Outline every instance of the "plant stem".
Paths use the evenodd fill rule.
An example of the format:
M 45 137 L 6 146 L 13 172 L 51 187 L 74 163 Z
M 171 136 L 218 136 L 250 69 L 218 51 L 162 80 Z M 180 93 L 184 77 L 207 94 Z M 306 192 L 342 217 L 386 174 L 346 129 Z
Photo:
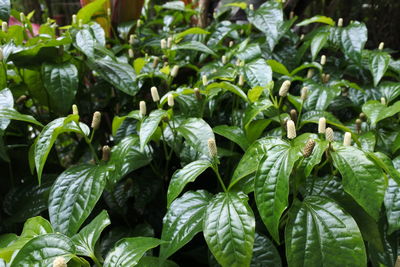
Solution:
M 215 162 L 212 167 L 213 171 L 215 172 L 220 183 L 225 193 L 226 192 L 227 192 L 226 186 L 225 185 L 221 177 L 219 171 L 218 166 Z

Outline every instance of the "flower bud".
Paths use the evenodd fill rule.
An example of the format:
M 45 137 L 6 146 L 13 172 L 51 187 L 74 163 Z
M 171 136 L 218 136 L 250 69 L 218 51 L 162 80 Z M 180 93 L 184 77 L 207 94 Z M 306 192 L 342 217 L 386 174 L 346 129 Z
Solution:
M 165 39 L 161 39 L 160 43 L 161 47 L 161 49 L 166 49 L 167 47 L 167 41 Z
M 72 16 L 72 25 L 73 25 L 77 24 L 77 16 L 78 15 L 74 14 Z
M 229 48 L 233 47 L 234 43 L 235 42 L 231 41 L 229 43 Z
M 301 99 L 303 101 L 305 101 L 308 95 L 308 89 L 307 87 L 303 87 L 301 90 L 300 100 Z
M 286 97 L 290 87 L 291 83 L 289 80 L 287 80 L 283 82 L 280 88 L 279 92 L 279 96 L 284 97 Z
M 194 92 L 197 99 L 197 100 L 201 100 L 202 97 L 200 92 L 199 88 L 194 88 Z
M 203 86 L 206 86 L 208 84 L 208 80 L 206 75 L 202 75 L 202 82 Z
M 350 146 L 351 144 L 351 134 L 350 132 L 346 132 L 344 136 L 343 146 L 344 145 L 345 146 Z
M 179 66 L 178 65 L 174 65 L 171 71 L 171 75 L 172 77 L 176 77 L 178 73 L 179 69 Z
M 65 257 L 59 256 L 55 258 L 53 262 L 53 265 L 51 266 L 56 267 L 67 267 L 67 264 L 64 258 Z
M 140 101 L 139 104 L 139 111 L 140 115 L 145 116 L 146 114 L 146 102 L 144 101 Z
M 158 102 L 160 99 L 158 91 L 156 87 L 154 86 L 152 87 L 151 88 L 151 95 L 154 102 Z
M 167 99 L 168 101 L 168 105 L 169 107 L 173 107 L 174 105 L 174 96 L 171 94 L 169 94 Z
M 0 48 L 0 61 L 3 61 L 4 57 L 3 50 L 4 49 Z
M 387 103 L 385 98 L 383 97 L 381 97 L 380 102 L 381 100 L 381 104 L 386 105 L 386 103 Z
M 128 51 L 128 56 L 129 58 L 133 58 L 134 56 L 134 52 L 132 48 L 131 47 Z
M 326 63 L 326 56 L 324 55 L 322 55 L 320 60 L 320 64 L 323 65 L 327 64 Z
M 314 69 L 310 68 L 309 70 L 308 68 L 307 75 L 307 79 L 309 79 L 313 77 L 314 73 Z
M 326 131 L 326 119 L 324 117 L 320 117 L 322 118 L 319 118 L 318 127 L 318 133 L 320 134 L 324 134 Z
M 27 100 L 27 96 L 25 95 L 21 95 L 16 101 L 17 104 L 23 103 Z
M 330 142 L 333 142 L 334 140 L 334 133 L 332 128 L 328 127 L 327 129 L 326 127 L 325 134 L 325 139 Z
M 132 45 L 134 44 L 135 39 L 135 35 L 133 34 L 131 34 L 129 40 L 129 44 Z
M 26 18 L 24 13 L 22 11 L 20 14 L 20 22 L 23 23 L 25 22 Z
M 305 158 L 309 157 L 312 153 L 315 146 L 315 141 L 313 139 L 309 139 L 306 144 L 303 150 L 303 154 L 304 158 Z
M 209 153 L 212 158 L 215 158 L 217 155 L 217 148 L 216 143 L 214 138 L 210 138 L 209 140 L 208 138 L 208 145 Z
M 249 8 L 251 11 L 254 11 L 254 6 L 255 5 L 251 4 L 250 3 Z
M 300 41 L 302 41 L 304 39 L 305 35 L 303 34 L 301 34 L 300 37 Z
M 294 120 L 288 120 L 286 124 L 287 126 L 287 138 L 290 139 L 294 139 L 296 136 L 296 130 L 295 125 L 293 121 Z
M 159 62 L 159 57 L 154 57 L 153 63 L 152 67 L 155 68 L 156 68 Z
M 357 133 L 360 133 L 361 132 L 362 120 L 358 118 L 357 120 L 356 118 L 355 125 L 356 125 L 356 129 Z
M 139 18 L 136 23 L 136 27 L 139 28 L 140 28 L 141 24 L 141 20 Z
M 224 63 L 224 66 L 227 62 L 227 59 L 225 55 L 223 55 L 221 59 L 223 65 Z
M 239 79 L 238 84 L 239 86 L 243 86 L 244 84 L 244 77 L 241 73 L 241 75 L 239 75 Z
M 295 14 L 294 15 L 294 11 L 291 11 L 289 15 L 289 19 L 293 19 Z
M 168 37 L 167 40 L 167 47 L 169 50 L 172 46 L 172 41 L 173 41 L 172 37 Z
M 235 64 L 236 66 L 240 66 L 241 64 L 241 60 L 239 59 L 237 59 Z
M 337 25 L 338 27 L 342 27 L 343 25 L 343 18 L 339 18 L 338 21 Z
M 111 8 L 107 8 L 107 16 L 110 17 L 111 17 L 112 13 L 112 12 Z
M 95 130 L 97 130 L 99 128 L 101 121 L 101 113 L 99 111 L 95 111 L 97 112 L 94 112 L 92 120 L 91 127 Z
M 2 23 L 2 30 L 3 32 L 7 32 L 8 28 L 8 23 L 4 21 Z
M 111 151 L 110 147 L 107 145 L 106 145 L 102 147 L 102 161 L 106 161 L 105 162 L 109 161 L 110 157 Z
M 83 20 L 81 19 L 80 18 L 78 24 L 79 28 L 82 28 L 83 26 Z
M 297 111 L 295 109 L 291 109 L 290 111 L 290 115 L 291 119 L 295 122 L 297 121 Z
M 330 79 L 330 74 L 322 74 L 322 79 L 323 83 L 328 83 Z
M 378 49 L 382 51 L 384 48 L 384 42 L 381 42 L 379 45 Z
M 366 121 L 367 118 L 365 113 L 361 112 L 359 115 L 359 117 L 362 121 Z
M 77 106 L 78 105 L 74 104 L 72 106 L 72 114 L 75 115 L 79 115 L 79 111 Z

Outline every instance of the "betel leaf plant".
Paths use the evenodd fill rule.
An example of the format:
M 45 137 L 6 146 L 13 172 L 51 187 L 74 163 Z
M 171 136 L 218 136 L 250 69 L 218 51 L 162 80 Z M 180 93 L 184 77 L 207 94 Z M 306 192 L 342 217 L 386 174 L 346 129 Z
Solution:
M 185 1 L 170 1 L 159 5 L 146 0 L 139 20 L 112 24 L 112 10 L 98 12 L 106 1 L 96 0 L 82 8 L 72 19 L 72 24 L 60 27 L 50 18 L 35 32 L 30 21 L 32 14 L 26 15 L 10 8 L 8 1 L 1 2 L 2 19 L 12 16 L 21 23 L 10 26 L 2 20 L 0 78 L 0 167 L 2 171 L 0 226 L 0 266 L 201 266 L 394 266 L 397 256 L 400 225 L 400 123 L 400 64 L 382 42 L 376 50 L 365 49 L 368 33 L 363 22 L 334 19 L 319 15 L 302 21 L 287 13 L 281 1 L 269 0 L 257 8 L 243 1 L 219 6 L 206 28 L 196 26 L 196 19 L 204 10 Z M 230 15 L 241 8 L 247 18 L 247 23 L 236 23 Z

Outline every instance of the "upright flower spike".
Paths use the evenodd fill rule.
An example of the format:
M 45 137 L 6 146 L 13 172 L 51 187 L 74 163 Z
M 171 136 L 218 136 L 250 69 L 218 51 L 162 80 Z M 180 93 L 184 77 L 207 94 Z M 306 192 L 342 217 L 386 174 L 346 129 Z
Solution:
M 3 32 L 7 32 L 8 30 L 8 23 L 4 21 L 2 23 L 2 30 Z
M 159 62 L 159 57 L 154 57 L 153 62 L 153 66 L 152 64 L 153 69 L 156 68 Z
M 21 95 L 16 101 L 17 104 L 25 103 L 25 101 L 29 98 L 25 95 Z
M 67 264 L 64 257 L 60 256 L 59 256 L 55 258 L 53 262 L 53 265 L 51 266 L 56 267 L 67 267 Z
M 167 48 L 167 41 L 165 39 L 161 39 L 160 42 L 161 49 L 163 49 L 163 50 Z
M 208 84 L 208 80 L 206 75 L 202 75 L 202 82 L 203 86 L 206 86 Z
M 320 64 L 323 65 L 327 64 L 326 63 L 326 56 L 324 55 L 322 55 L 320 60 Z
M 146 108 L 146 102 L 144 101 L 140 101 L 139 104 L 139 111 L 140 115 L 145 116 L 146 114 L 147 109 Z
M 154 102 L 158 102 L 160 99 L 158 91 L 156 87 L 154 86 L 152 87 L 151 88 L 151 95 Z
M 350 132 L 346 132 L 344 136 L 343 146 L 344 145 L 345 146 L 350 146 L 351 144 L 351 134 Z
M 251 4 L 250 3 L 249 8 L 251 11 L 254 11 L 254 6 L 255 5 Z
M 197 100 L 201 100 L 202 97 L 200 92 L 199 88 L 194 88 L 194 92 Z
M 296 122 L 298 117 L 297 116 L 297 111 L 295 109 L 291 109 L 290 112 L 290 116 L 293 121 Z
M 179 66 L 178 65 L 174 65 L 171 71 L 171 75 L 172 77 L 176 77 L 178 73 L 179 69 Z
M 106 161 L 105 162 L 109 161 L 110 157 L 111 151 L 110 147 L 107 145 L 106 145 L 102 147 L 102 161 Z
M 337 26 L 339 27 L 343 27 L 343 18 L 339 18 L 338 21 Z
M 174 105 L 174 96 L 171 94 L 169 94 L 167 99 L 168 105 L 169 107 L 173 107 Z
M 288 120 L 286 124 L 287 126 L 287 138 L 290 139 L 294 139 L 296 136 L 296 130 L 295 125 L 293 121 L 294 120 Z
M 301 90 L 300 100 L 301 99 L 303 101 L 305 101 L 307 99 L 308 93 L 308 89 L 307 87 L 303 87 Z
M 294 11 L 291 11 L 289 15 L 289 19 L 293 19 L 295 15 Z
M 244 77 L 241 73 L 239 76 L 239 78 L 238 85 L 241 86 L 245 85 L 244 84 Z
M 217 148 L 216 143 L 214 138 L 210 138 L 209 140 L 208 138 L 208 145 L 209 153 L 212 159 L 213 158 L 217 157 Z
M 383 97 L 382 96 L 380 100 L 381 104 L 386 105 L 387 103 L 385 98 Z
M 307 79 L 308 79 L 312 78 L 314 74 L 314 69 L 310 68 L 309 70 L 308 68 L 307 75 L 307 77 L 306 75 Z
M 77 106 L 78 105 L 74 104 L 72 106 L 72 114 L 75 115 L 79 115 L 79 111 Z
M 101 113 L 99 111 L 95 111 L 97 112 L 94 112 L 92 120 L 91 127 L 92 128 L 95 130 L 96 130 L 100 127 L 101 119 Z
M 141 20 L 139 18 L 136 23 L 136 28 L 140 28 L 142 23 L 141 24 Z
M 306 36 L 303 34 L 301 34 L 299 39 L 300 39 L 301 42 L 304 38 Z
M 379 45 L 378 49 L 381 51 L 384 49 L 384 42 L 381 42 Z
M 83 20 L 81 19 L 79 19 L 78 24 L 79 28 L 82 28 L 83 26 Z
M 229 43 L 229 48 L 233 47 L 234 43 L 235 42 L 231 41 Z
M 309 139 L 306 144 L 303 150 L 303 154 L 304 158 L 305 158 L 309 157 L 312 153 L 315 146 L 315 141 L 313 139 Z
M 356 125 L 356 129 L 357 133 L 360 133 L 361 132 L 362 120 L 358 118 L 357 120 L 356 118 L 355 125 Z
M 167 47 L 169 50 L 172 46 L 172 41 L 173 41 L 172 37 L 168 37 L 167 40 Z
M 330 74 L 322 74 L 322 82 L 324 83 L 328 83 L 330 79 Z
M 325 136 L 326 140 L 329 142 L 333 142 L 334 140 L 334 133 L 332 128 L 328 127 L 327 129 L 326 127 Z
M 110 18 L 112 14 L 112 12 L 111 8 L 107 8 L 107 16 Z
M 135 35 L 133 34 L 131 34 L 129 40 L 129 44 L 132 45 L 134 44 L 135 39 Z
M 320 117 L 322 118 L 319 118 L 318 127 L 318 133 L 320 134 L 324 134 L 326 131 L 326 119 L 324 117 Z
M 365 113 L 361 112 L 359 115 L 359 117 L 362 121 L 366 121 L 367 117 Z
M 78 15 L 74 14 L 72 16 L 72 25 L 76 25 L 77 23 L 77 16 Z
M 132 48 L 129 48 L 128 52 L 128 56 L 129 58 L 133 58 L 134 56 L 134 52 Z
M 288 80 L 287 80 L 283 82 L 280 88 L 279 92 L 279 96 L 284 97 L 286 97 L 288 92 L 291 85 L 291 82 Z
M 26 18 L 24 13 L 22 11 L 20 14 L 20 22 L 23 23 L 25 22 Z
M 225 55 L 224 54 L 221 58 L 222 65 L 223 63 L 224 65 L 227 63 L 227 59 Z

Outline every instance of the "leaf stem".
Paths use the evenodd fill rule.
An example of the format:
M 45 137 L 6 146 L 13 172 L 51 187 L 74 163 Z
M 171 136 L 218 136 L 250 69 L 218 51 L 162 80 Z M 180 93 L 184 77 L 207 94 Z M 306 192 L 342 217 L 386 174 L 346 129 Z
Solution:
M 214 162 L 212 166 L 212 168 L 215 173 L 216 174 L 219 181 L 224 191 L 224 192 L 228 192 L 227 191 L 226 187 L 221 177 L 219 172 L 218 165 Z

